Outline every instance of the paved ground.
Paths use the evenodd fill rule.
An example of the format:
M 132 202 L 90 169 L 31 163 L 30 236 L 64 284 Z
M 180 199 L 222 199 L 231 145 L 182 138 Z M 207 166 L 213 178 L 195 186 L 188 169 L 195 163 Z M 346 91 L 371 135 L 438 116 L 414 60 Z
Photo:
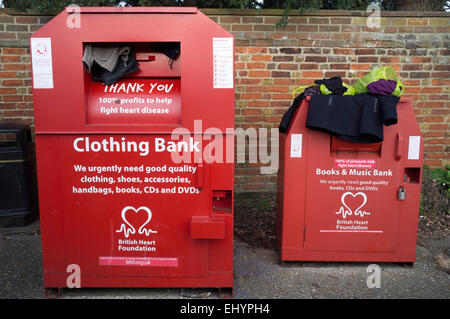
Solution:
M 438 257 L 441 250 L 450 248 L 450 237 L 444 240 L 428 242 L 426 246 L 417 246 L 417 261 L 414 266 L 401 264 L 381 264 L 381 288 L 368 288 L 366 282 L 369 275 L 366 271 L 368 263 L 339 263 L 293 262 L 280 265 L 276 251 L 265 249 L 256 249 L 240 242 L 235 242 L 235 298 L 439 298 L 450 299 L 450 274 L 441 266 L 443 262 Z M 0 298 L 44 298 L 43 289 L 40 236 L 38 221 L 24 228 L 0 228 Z M 217 298 L 217 290 L 205 289 L 65 289 L 62 298 L 150 298 L 154 299 L 197 298 Z

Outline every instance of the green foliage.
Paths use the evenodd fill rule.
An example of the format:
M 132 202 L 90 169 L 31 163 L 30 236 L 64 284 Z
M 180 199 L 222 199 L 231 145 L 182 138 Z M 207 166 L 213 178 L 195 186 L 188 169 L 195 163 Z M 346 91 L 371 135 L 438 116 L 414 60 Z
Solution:
M 64 8 L 72 4 L 86 7 L 95 6 L 114 6 L 118 4 L 120 0 L 116 1 L 112 0 L 3 0 L 4 8 L 11 8 L 20 11 L 24 11 L 28 9 L 34 11 L 42 13 L 57 13 L 61 12 Z
M 69 5 L 74 4 L 84 7 L 103 6 L 131 6 L 135 7 L 144 6 L 194 6 L 202 8 L 250 8 L 257 1 L 247 0 L 182 0 L 4 0 L 3 3 L 6 8 L 12 8 L 19 11 L 24 11 L 28 9 L 39 12 L 57 13 L 61 11 Z
M 419 211 L 419 215 L 422 216 L 424 215 L 425 210 L 423 202 L 424 198 L 423 199 L 423 195 L 421 192 L 420 197 L 420 202 Z
M 449 187 L 450 183 L 450 165 L 447 165 L 445 169 L 437 169 L 431 170 L 428 166 L 424 165 L 423 170 L 420 201 L 420 208 L 419 213 L 421 216 L 425 216 L 429 219 L 436 219 L 440 220 L 450 213 L 450 191 Z
M 254 0 L 230 0 L 230 8 L 238 8 L 243 10 L 246 9 L 257 9 L 262 8 L 261 4 Z
M 305 13 L 317 11 L 321 8 L 322 2 L 321 0 L 287 0 L 282 4 L 283 12 L 282 18 L 276 23 L 275 27 L 278 28 L 286 27 L 288 23 L 288 17 L 290 10 L 297 9 L 299 13 Z
M 441 169 L 439 168 L 431 171 L 431 175 L 436 184 L 443 188 L 446 192 L 447 196 L 450 197 L 450 164 L 448 164 L 445 169 Z
M 250 9 L 283 9 L 283 15 L 278 27 L 287 25 L 288 19 L 288 15 L 291 10 L 296 10 L 300 13 L 304 13 L 313 12 L 321 9 L 356 10 L 366 10 L 367 6 L 372 3 L 379 4 L 383 10 L 414 10 L 426 9 L 431 10 L 444 10 L 448 6 L 448 2 L 444 0 L 420 0 L 428 5 L 426 6 L 419 6 L 415 5 L 417 0 L 380 0 L 376 1 L 370 0 L 261 0 L 263 1 L 255 0 L 3 0 L 3 3 L 6 8 L 12 8 L 21 11 L 28 9 L 39 12 L 59 12 L 69 5 L 74 4 L 81 6 L 116 6 L 120 5 L 131 6 L 195 6 L 201 8 L 227 8 Z
M 370 4 L 376 2 L 372 0 L 331 0 L 325 1 L 327 0 L 323 1 L 322 0 L 322 5 L 321 9 L 327 9 L 348 10 L 366 10 L 367 6 Z M 385 1 L 380 1 L 383 2 Z

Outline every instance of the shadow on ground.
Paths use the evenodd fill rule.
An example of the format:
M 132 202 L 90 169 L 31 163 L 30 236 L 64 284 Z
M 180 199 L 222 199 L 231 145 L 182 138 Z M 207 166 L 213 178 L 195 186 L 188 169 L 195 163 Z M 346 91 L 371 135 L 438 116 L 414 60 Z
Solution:
M 429 247 L 417 246 L 417 261 L 414 266 L 401 264 L 381 264 L 381 288 L 367 288 L 366 280 L 369 275 L 366 271 L 368 263 L 290 262 L 281 264 L 276 249 L 256 247 L 237 239 L 234 248 L 235 277 L 234 298 L 384 298 L 450 298 L 449 275 L 436 258 L 436 253 L 450 247 L 448 236 L 447 239 L 429 241 Z M 0 298 L 44 298 L 39 222 L 37 221 L 27 227 L 0 229 Z M 63 289 L 61 298 L 140 298 L 165 299 L 218 298 L 218 289 L 126 289 L 83 288 L 79 289 Z

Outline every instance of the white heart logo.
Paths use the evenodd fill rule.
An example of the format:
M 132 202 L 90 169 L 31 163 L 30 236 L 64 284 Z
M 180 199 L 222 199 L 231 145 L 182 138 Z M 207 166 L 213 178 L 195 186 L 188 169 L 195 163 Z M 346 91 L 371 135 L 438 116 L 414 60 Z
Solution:
M 350 192 L 347 192 L 343 194 L 341 198 L 341 201 L 344 207 L 347 208 L 350 213 L 349 215 L 352 215 L 354 212 L 356 216 L 357 215 L 361 208 L 365 205 L 367 201 L 367 197 L 364 193 L 360 192 L 354 194 Z M 349 195 L 350 195 L 354 198 L 356 198 L 358 196 L 362 196 L 363 198 L 363 202 L 355 211 L 355 212 L 352 211 L 345 201 L 345 198 Z
M 116 230 L 116 232 L 123 232 L 126 238 L 128 238 L 129 234 L 133 234 L 137 233 L 135 228 L 126 217 L 127 212 L 132 212 L 137 213 L 141 211 L 144 211 L 147 215 L 146 221 L 140 225 L 139 229 L 138 230 L 138 234 L 143 234 L 144 232 L 147 237 L 150 233 L 157 233 L 157 231 L 154 231 L 150 229 L 145 229 L 144 227 L 149 223 L 152 218 L 152 214 L 150 209 L 148 207 L 142 206 L 138 208 L 137 209 L 131 206 L 126 206 L 126 207 L 122 209 L 121 216 L 124 223 L 121 226 L 119 230 Z
M 345 216 L 358 215 L 362 217 L 365 215 L 370 215 L 371 213 L 364 211 L 360 209 L 365 205 L 367 201 L 367 197 L 365 193 L 361 192 L 354 194 L 350 192 L 347 192 L 343 194 L 341 198 L 341 202 L 344 207 L 341 207 L 338 212 L 335 213 L 338 214 L 342 214 L 343 219 L 347 217 Z M 346 202 L 346 198 L 350 195 L 354 198 L 361 196 L 363 200 L 362 204 L 358 207 L 356 208 L 354 212 L 352 210 Z

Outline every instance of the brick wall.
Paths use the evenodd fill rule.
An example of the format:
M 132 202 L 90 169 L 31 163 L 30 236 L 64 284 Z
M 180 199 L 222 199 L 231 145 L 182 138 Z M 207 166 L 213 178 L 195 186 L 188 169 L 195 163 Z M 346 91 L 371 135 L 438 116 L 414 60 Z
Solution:
M 404 96 L 413 98 L 415 111 L 425 140 L 425 164 L 435 168 L 449 163 L 450 57 L 450 14 L 437 12 L 383 12 L 379 28 L 367 28 L 366 12 L 334 11 L 322 11 L 307 15 L 292 15 L 286 28 L 275 29 L 274 25 L 280 18 L 281 10 L 235 10 L 203 9 L 204 13 L 235 35 L 236 103 L 236 127 L 276 128 L 283 114 L 292 102 L 291 92 L 300 85 L 312 84 L 315 79 L 341 76 L 346 83 L 353 84 L 357 79 L 376 67 L 390 65 L 395 68 L 406 87 Z M 0 47 L 1 51 L 0 82 L 0 120 L 18 121 L 33 125 L 32 92 L 31 88 L 28 41 L 29 35 L 52 17 L 45 16 L 9 14 L 5 11 L 0 11 Z M 258 163 L 236 164 L 236 191 L 274 191 L 276 187 L 276 175 L 261 175 Z
M 28 39 L 32 33 L 38 30 L 41 26 L 49 21 L 53 17 L 47 16 L 19 14 L 10 15 L 4 10 L 0 9 L 0 105 L 0 121 L 8 121 L 19 122 L 31 125 L 32 129 L 34 128 L 33 121 L 32 85 L 31 80 L 31 70 Z

